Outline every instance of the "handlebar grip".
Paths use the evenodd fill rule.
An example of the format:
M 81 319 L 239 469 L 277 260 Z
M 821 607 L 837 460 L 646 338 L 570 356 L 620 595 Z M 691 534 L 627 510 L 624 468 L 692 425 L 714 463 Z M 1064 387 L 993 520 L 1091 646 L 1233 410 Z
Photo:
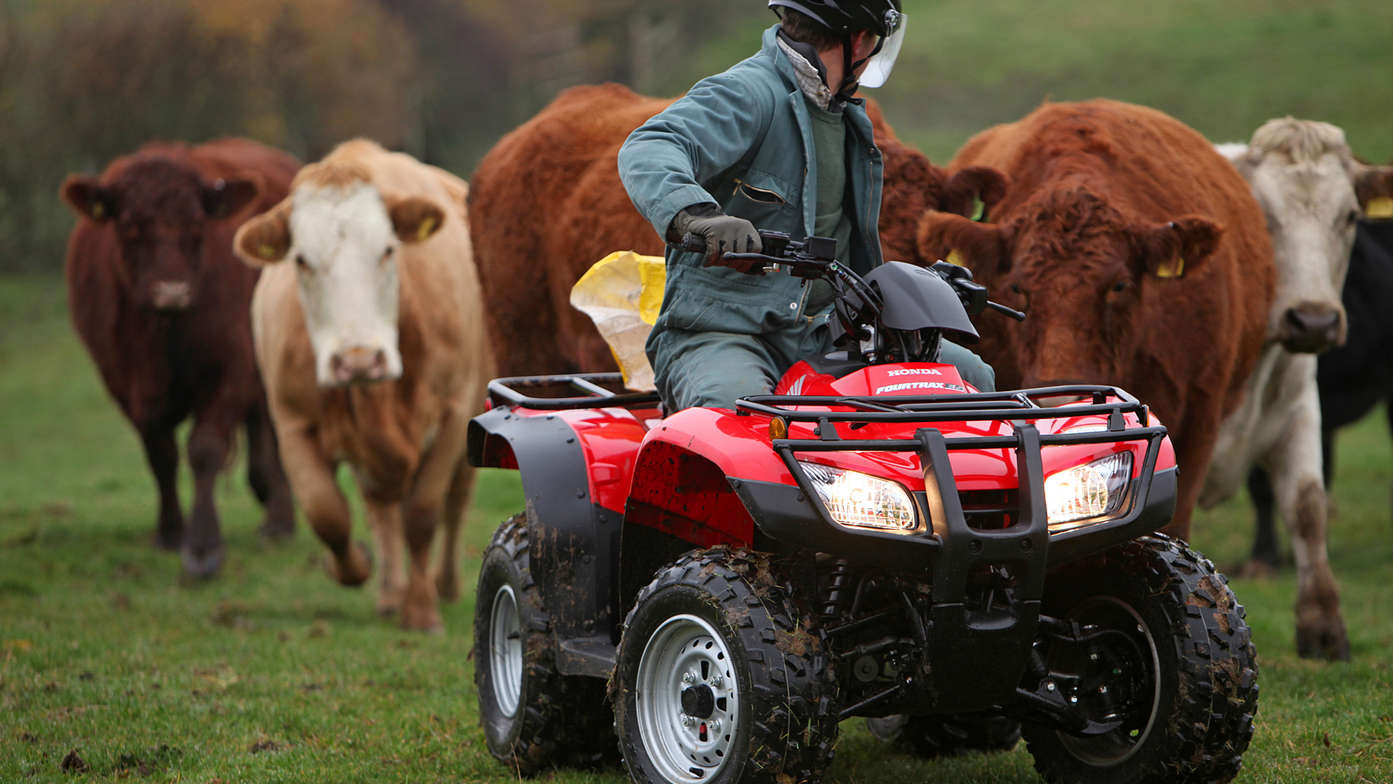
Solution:
M 704 253 L 707 248 L 705 238 L 695 233 L 689 232 L 683 236 L 681 243 L 677 246 L 682 250 L 692 252 Z
M 991 301 L 987 301 L 987 307 L 1012 318 L 1017 321 L 1024 321 L 1027 314 L 996 302 Z

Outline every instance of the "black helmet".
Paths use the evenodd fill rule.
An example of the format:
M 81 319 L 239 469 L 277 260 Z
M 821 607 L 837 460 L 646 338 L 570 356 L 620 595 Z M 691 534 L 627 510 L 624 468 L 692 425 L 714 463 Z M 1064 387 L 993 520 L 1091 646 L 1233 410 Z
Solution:
M 889 36 L 899 28 L 903 17 L 900 0 L 769 0 L 768 6 L 779 14 L 779 8 L 789 8 L 802 13 L 836 33 L 843 35 L 862 30 L 869 31 L 883 38 Z

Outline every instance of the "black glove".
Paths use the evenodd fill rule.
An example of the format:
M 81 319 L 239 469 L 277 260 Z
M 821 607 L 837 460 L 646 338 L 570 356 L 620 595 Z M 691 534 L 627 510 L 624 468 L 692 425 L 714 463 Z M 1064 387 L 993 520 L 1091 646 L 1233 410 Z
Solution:
M 706 242 L 706 266 L 725 266 L 750 274 L 763 274 L 763 263 L 758 261 L 726 261 L 721 257 L 725 252 L 746 253 L 762 253 L 762 242 L 753 224 L 746 219 L 725 215 L 710 204 L 701 204 L 681 210 L 672 221 L 672 232 L 679 236 L 689 233 L 701 236 Z

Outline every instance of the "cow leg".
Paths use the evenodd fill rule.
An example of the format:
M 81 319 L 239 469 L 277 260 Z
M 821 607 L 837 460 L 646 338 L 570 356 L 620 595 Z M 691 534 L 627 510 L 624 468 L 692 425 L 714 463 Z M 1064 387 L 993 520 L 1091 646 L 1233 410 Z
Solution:
M 405 600 L 403 605 L 402 622 L 407 628 L 431 630 L 441 626 L 436 585 L 429 577 L 429 556 L 431 541 L 443 515 L 449 489 L 462 457 L 469 418 L 452 411 L 445 415 L 435 441 L 423 456 L 411 490 L 404 521 L 405 536 L 410 562 Z
M 199 413 L 187 444 L 188 457 L 194 476 L 195 494 L 190 526 L 181 551 L 185 574 L 201 580 L 210 578 L 218 572 L 223 562 L 224 550 L 215 503 L 215 481 L 226 461 L 234 428 L 233 424 L 217 406 Z
M 148 464 L 156 480 L 159 498 L 159 510 L 154 543 L 158 548 L 171 551 L 179 549 L 184 535 L 184 521 L 177 490 L 177 472 L 179 461 L 179 452 L 174 436 L 174 428 L 165 426 L 147 426 L 141 432 L 142 442 Z
M 1270 477 L 1266 469 L 1256 465 L 1249 473 L 1248 482 L 1249 493 L 1256 511 L 1256 531 L 1249 560 L 1240 571 L 1244 576 L 1268 576 L 1279 570 L 1281 562 L 1274 512 L 1275 498 Z
M 443 536 L 439 553 L 436 586 L 440 598 L 446 601 L 455 601 L 459 595 L 458 558 L 458 543 L 459 533 L 462 528 L 474 487 L 475 469 L 465 461 L 461 461 L 449 488 L 443 515 Z
M 1389 396 L 1384 402 L 1385 406 L 1385 412 L 1390 430 L 1390 434 L 1393 434 L 1393 396 Z M 1334 454 L 1333 451 L 1333 433 L 1331 433 L 1329 438 L 1330 442 L 1330 451 L 1328 452 L 1330 459 L 1333 465 Z M 1390 500 L 1390 509 L 1393 509 L 1393 499 Z
M 313 438 L 302 429 L 282 430 L 277 433 L 282 463 L 285 467 L 291 488 L 309 524 L 329 551 L 326 567 L 331 576 L 342 585 L 353 587 L 362 585 L 371 575 L 371 562 L 364 546 L 351 542 L 351 520 L 349 507 L 335 480 L 334 465 L 322 452 Z
M 1269 461 L 1279 511 L 1288 528 L 1297 567 L 1296 636 L 1298 654 L 1303 657 L 1348 660 L 1350 656 L 1349 644 L 1339 605 L 1338 590 L 1327 557 L 1327 507 L 1319 454 L 1319 410 L 1316 390 L 1313 385 L 1302 401 L 1302 411 L 1294 420 Z
M 1335 467 L 1334 441 L 1335 431 L 1322 425 L 1321 438 L 1322 472 L 1323 483 L 1326 490 L 1326 498 L 1328 519 L 1333 520 L 1337 519 L 1338 511 L 1333 494 L 1329 492 L 1332 486 Z
M 294 535 L 294 507 L 290 489 L 280 458 L 272 426 L 264 406 L 257 405 L 249 413 L 245 422 L 248 445 L 248 480 L 258 500 L 265 509 L 265 515 L 258 531 L 263 538 L 271 540 L 282 540 Z
M 384 616 L 394 614 L 402 608 L 405 591 L 405 579 L 403 571 L 403 536 L 402 511 L 400 503 L 381 503 L 365 498 L 365 508 L 375 536 L 377 556 L 380 562 L 380 579 L 377 611 Z
M 1183 441 L 1176 444 L 1178 465 L 1180 472 L 1178 481 L 1176 511 L 1171 523 L 1164 528 L 1163 532 L 1177 539 L 1188 541 L 1194 508 L 1204 487 L 1205 476 L 1212 456 L 1220 423 L 1216 415 L 1185 421 L 1183 429 L 1171 432 L 1184 434 Z

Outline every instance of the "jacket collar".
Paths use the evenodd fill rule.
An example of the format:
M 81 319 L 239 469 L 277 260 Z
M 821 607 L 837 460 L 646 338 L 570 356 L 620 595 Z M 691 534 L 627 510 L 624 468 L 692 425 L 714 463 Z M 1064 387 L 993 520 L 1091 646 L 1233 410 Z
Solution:
M 761 56 L 768 58 L 773 64 L 776 70 L 791 91 L 803 92 L 799 78 L 799 73 L 793 62 L 780 44 L 777 33 L 780 25 L 776 24 L 766 30 L 763 36 L 763 44 L 761 52 Z M 860 107 L 864 101 L 859 98 L 851 98 L 843 105 Z M 809 69 L 814 67 L 808 64 Z

